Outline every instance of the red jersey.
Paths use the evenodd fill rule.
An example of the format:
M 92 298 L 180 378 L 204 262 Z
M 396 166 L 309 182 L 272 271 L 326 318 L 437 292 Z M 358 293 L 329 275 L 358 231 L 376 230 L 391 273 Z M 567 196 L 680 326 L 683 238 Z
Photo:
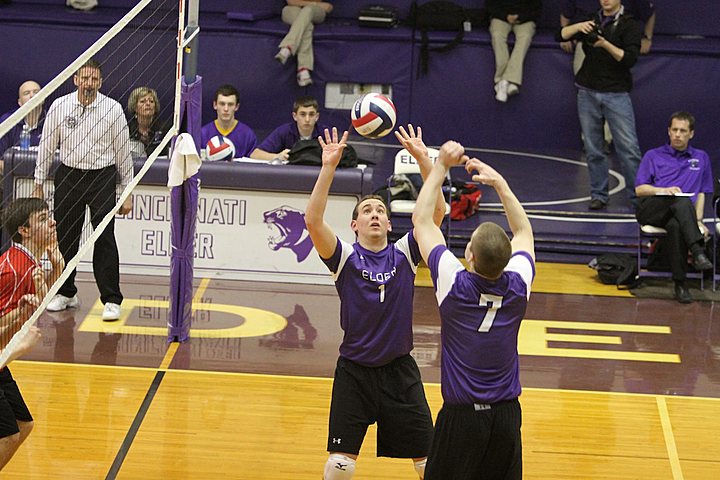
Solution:
M 32 276 L 33 269 L 41 265 L 35 258 L 30 251 L 21 244 L 14 243 L 5 253 L 0 256 L 0 315 L 4 315 L 16 308 L 20 299 L 23 295 L 35 293 L 35 286 Z

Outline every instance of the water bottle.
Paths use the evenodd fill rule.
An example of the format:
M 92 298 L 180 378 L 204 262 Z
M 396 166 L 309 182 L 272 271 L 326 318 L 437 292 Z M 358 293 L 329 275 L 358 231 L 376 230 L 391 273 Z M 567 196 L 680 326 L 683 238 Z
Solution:
M 20 150 L 28 151 L 30 146 L 31 140 L 30 129 L 28 125 L 24 124 L 22 128 L 22 131 L 20 135 L 19 144 Z

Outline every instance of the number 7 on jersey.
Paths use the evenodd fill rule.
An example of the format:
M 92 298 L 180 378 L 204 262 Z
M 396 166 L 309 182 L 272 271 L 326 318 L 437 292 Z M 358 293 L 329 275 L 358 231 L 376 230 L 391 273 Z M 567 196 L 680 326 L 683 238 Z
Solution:
M 503 297 L 496 295 L 486 294 L 482 293 L 479 300 L 479 305 L 487 309 L 486 313 L 478 329 L 478 332 L 488 332 L 491 328 L 498 310 L 501 309 Z

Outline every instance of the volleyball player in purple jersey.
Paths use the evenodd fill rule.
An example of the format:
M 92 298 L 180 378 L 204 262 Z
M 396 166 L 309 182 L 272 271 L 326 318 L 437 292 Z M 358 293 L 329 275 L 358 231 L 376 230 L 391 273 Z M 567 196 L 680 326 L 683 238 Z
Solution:
M 534 241 L 531 225 L 524 210 L 503 177 L 493 169 L 476 158 L 469 160 L 459 142 L 447 142 L 441 147 L 437 161 L 420 193 L 413 215 L 414 230 L 421 253 L 430 269 L 440 310 L 442 351 L 441 368 L 441 388 L 444 404 L 438 415 L 426 472 L 425 480 L 513 480 L 522 478 L 521 410 L 518 398 L 521 392 L 517 347 L 518 331 L 526 310 L 534 273 Z M 467 270 L 447 248 L 441 231 L 432 221 L 433 197 L 440 188 L 449 168 L 464 163 L 468 173 L 477 172 L 472 178 L 495 189 L 503 205 L 513 237 L 511 241 L 502 228 L 491 222 L 482 223 L 473 233 L 466 249 Z
M 388 242 L 387 235 L 391 228 L 386 206 L 381 197 L 373 195 L 362 198 L 353 211 L 351 226 L 358 239 L 353 245 L 339 239 L 324 219 L 329 190 L 347 138 L 346 131 L 339 140 L 337 128 L 332 128 L 332 136 L 326 128 L 324 138 L 317 138 L 323 148 L 322 166 L 305 213 L 306 224 L 317 252 L 332 273 L 341 302 L 340 322 L 344 335 L 334 376 L 327 447 L 329 454 L 324 471 L 324 480 L 346 480 L 352 478 L 356 461 L 368 426 L 377 422 L 377 455 L 399 458 L 412 458 L 418 475 L 422 480 L 432 434 L 432 420 L 417 365 L 410 355 L 412 348 L 412 315 L 414 280 L 421 253 L 411 231 L 394 244 Z M 420 129 L 417 136 L 410 125 L 407 132 L 401 127 L 398 138 L 416 159 L 424 177 L 431 169 L 432 163 L 422 142 Z M 438 225 L 444 214 L 446 204 L 439 193 L 431 216 Z

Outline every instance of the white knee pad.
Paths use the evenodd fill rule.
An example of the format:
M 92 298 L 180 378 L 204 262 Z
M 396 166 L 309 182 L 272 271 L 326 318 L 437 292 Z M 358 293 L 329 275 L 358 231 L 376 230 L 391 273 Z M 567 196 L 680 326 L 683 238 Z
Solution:
M 415 470 L 419 476 L 420 479 L 422 480 L 424 479 L 425 469 L 427 461 L 426 457 L 425 459 L 418 461 L 414 461 L 414 466 Z
M 326 463 L 324 471 L 324 480 L 350 480 L 354 474 L 356 461 L 344 455 L 338 454 L 331 454 Z

